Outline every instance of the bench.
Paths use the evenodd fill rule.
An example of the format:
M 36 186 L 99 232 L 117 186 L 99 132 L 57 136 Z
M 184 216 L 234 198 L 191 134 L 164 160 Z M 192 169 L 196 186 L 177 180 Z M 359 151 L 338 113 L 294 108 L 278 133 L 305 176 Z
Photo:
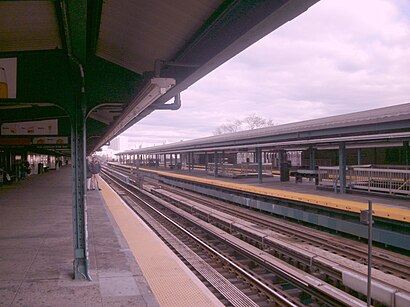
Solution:
M 315 185 L 318 185 L 319 174 L 319 170 L 314 170 L 300 169 L 295 170 L 297 171 L 292 171 L 291 170 L 290 175 L 295 177 L 295 183 L 301 183 L 303 178 L 303 177 L 308 178 L 314 178 L 315 180 Z

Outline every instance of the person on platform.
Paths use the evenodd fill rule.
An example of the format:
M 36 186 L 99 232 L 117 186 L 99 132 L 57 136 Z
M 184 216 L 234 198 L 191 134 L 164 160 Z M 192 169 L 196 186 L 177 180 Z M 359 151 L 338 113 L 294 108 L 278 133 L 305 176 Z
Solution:
M 87 185 L 87 191 L 90 190 L 91 190 L 91 181 L 92 177 L 91 168 L 91 164 L 90 157 L 87 157 L 86 160 L 86 169 Z
M 91 183 L 92 188 L 94 191 L 97 187 L 99 191 L 100 189 L 98 179 L 98 174 L 99 174 L 101 170 L 101 166 L 98 160 L 95 156 L 93 156 L 92 161 L 90 165 L 90 170 L 92 174 Z

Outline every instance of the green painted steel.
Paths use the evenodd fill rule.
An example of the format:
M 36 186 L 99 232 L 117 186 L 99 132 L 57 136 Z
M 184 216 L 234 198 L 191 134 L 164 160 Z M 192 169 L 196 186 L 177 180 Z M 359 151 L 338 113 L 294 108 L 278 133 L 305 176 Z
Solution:
M 256 148 L 256 160 L 258 164 L 258 182 L 261 183 L 263 182 L 262 169 L 262 149 L 260 148 Z
M 345 194 L 346 192 L 346 147 L 344 142 L 341 142 L 339 145 L 339 176 L 340 188 L 340 192 L 341 194 Z
M 73 212 L 73 228 L 74 236 L 73 240 L 74 246 L 74 275 L 75 279 L 85 279 L 92 280 L 89 271 L 89 256 L 88 251 L 87 228 L 86 191 L 86 171 L 85 148 L 85 112 L 86 108 L 85 97 L 84 97 L 76 102 L 77 110 L 72 129 L 72 159 L 73 181 L 72 189 L 73 193 L 73 200 L 72 204 Z

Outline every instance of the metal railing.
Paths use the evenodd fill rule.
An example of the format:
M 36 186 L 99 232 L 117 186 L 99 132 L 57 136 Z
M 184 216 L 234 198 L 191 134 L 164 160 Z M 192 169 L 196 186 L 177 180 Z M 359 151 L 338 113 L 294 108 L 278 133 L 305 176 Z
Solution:
M 258 163 L 247 163 L 235 164 L 219 163 L 218 166 L 218 174 L 221 176 L 233 177 L 242 176 L 249 176 L 258 174 Z M 263 163 L 262 166 L 262 174 L 272 175 L 272 163 Z M 215 163 L 208 163 L 208 173 L 212 174 L 214 173 Z
M 351 167 L 346 168 L 346 184 L 348 189 L 364 190 L 370 192 L 382 192 L 384 193 L 410 196 L 410 170 L 377 168 Z M 340 186 L 339 177 L 339 167 L 319 167 L 319 186 L 332 186 L 335 190 Z

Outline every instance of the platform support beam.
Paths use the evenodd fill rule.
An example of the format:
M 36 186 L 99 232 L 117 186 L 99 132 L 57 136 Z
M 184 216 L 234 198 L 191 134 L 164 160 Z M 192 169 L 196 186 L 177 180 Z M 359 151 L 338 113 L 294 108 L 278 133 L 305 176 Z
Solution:
M 208 169 L 208 154 L 209 153 L 205 152 L 205 170 L 207 173 Z
M 166 168 L 167 159 L 166 154 L 162 155 L 164 156 L 164 168 Z
M 89 269 L 88 236 L 87 231 L 87 222 L 86 187 L 86 131 L 85 127 L 86 115 L 86 104 L 84 92 L 82 93 L 82 98 L 76 101 L 76 108 L 72 128 L 72 148 L 71 152 L 72 160 L 72 168 L 73 180 L 72 189 L 73 221 L 73 226 L 74 260 L 73 264 L 74 270 L 74 279 L 86 279 L 91 280 Z
M 361 159 L 361 150 L 359 147 L 357 150 L 357 165 L 361 165 L 362 164 Z
M 194 169 L 195 162 L 194 157 L 194 152 L 192 152 L 191 155 L 191 166 L 192 172 Z
M 309 169 L 311 170 L 315 170 L 316 166 L 315 159 L 316 159 L 315 155 L 316 157 L 316 152 L 315 148 L 312 147 L 314 146 L 310 146 L 309 149 Z
M 261 183 L 263 182 L 262 169 L 262 152 L 261 148 L 256 148 L 256 153 L 255 151 L 256 157 L 256 158 L 258 165 L 258 182 Z
M 218 175 L 218 153 L 216 150 L 214 153 L 214 177 L 217 177 Z
M 410 164 L 410 152 L 409 141 L 405 141 L 403 142 L 404 156 L 404 162 L 406 166 L 409 166 Z
M 187 156 L 188 171 L 191 172 L 191 154 L 192 153 L 188 152 L 186 158 Z
M 339 144 L 339 172 L 340 188 L 340 192 L 341 194 L 345 194 L 346 192 L 346 149 L 345 144 L 346 143 L 342 142 L 340 143 Z

